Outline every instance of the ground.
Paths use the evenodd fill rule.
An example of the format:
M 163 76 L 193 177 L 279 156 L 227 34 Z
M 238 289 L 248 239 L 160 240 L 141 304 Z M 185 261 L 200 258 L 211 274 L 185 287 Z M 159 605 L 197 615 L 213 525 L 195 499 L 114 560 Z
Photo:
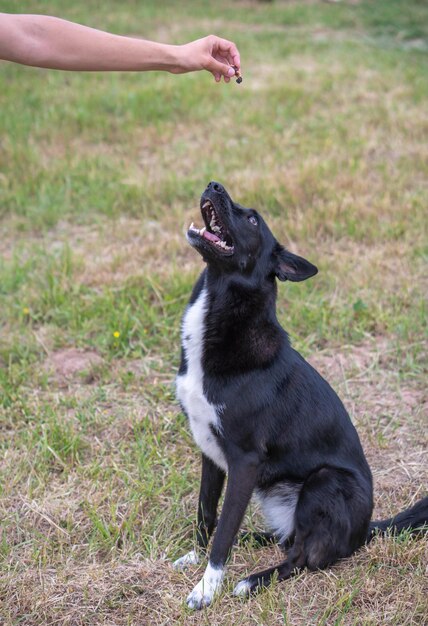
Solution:
M 26 11 L 50 13 L 109 30 L 177 43 L 214 31 L 237 41 L 242 54 L 244 83 L 217 86 L 209 75 L 72 74 L 0 64 L 0 448 L 0 612 L 5 624 L 136 625 L 154 624 L 331 625 L 427 624 L 427 583 L 428 540 L 406 535 L 376 540 L 352 557 L 322 572 L 304 573 L 243 603 L 229 594 L 240 577 L 281 558 L 278 548 L 237 547 L 229 565 L 226 590 L 210 609 L 193 615 L 182 602 L 200 577 L 203 565 L 183 573 L 173 571 L 171 561 L 192 548 L 199 473 L 199 456 L 174 398 L 173 383 L 178 362 L 180 317 L 202 264 L 183 236 L 186 225 L 197 220 L 199 195 L 211 178 L 224 183 L 237 201 L 260 210 L 281 242 L 319 266 L 319 274 L 305 284 L 280 284 L 278 315 L 294 344 L 340 394 L 358 430 L 375 478 L 375 517 L 388 517 L 427 493 L 426 312 L 426 220 L 428 165 L 428 11 L 424 2 L 341 1 L 181 3 L 88 2 L 29 2 Z M 261 528 L 259 513 L 251 506 L 244 526 Z M 13 2 L 2 2 L 2 10 L 16 11 Z

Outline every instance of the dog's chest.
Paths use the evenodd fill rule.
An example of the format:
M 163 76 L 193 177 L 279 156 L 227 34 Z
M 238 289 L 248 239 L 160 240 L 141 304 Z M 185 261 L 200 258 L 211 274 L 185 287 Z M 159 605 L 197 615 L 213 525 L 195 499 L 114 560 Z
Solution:
M 182 330 L 182 343 L 186 359 L 187 369 L 185 373 L 178 376 L 176 382 L 177 396 L 188 417 L 194 440 L 203 452 L 207 456 L 223 470 L 227 472 L 227 462 L 212 430 L 220 432 L 221 426 L 219 415 L 221 408 L 208 402 L 203 390 L 203 377 L 202 358 L 204 331 L 204 327 L 207 293 L 203 290 L 196 301 L 188 308 L 183 319 Z

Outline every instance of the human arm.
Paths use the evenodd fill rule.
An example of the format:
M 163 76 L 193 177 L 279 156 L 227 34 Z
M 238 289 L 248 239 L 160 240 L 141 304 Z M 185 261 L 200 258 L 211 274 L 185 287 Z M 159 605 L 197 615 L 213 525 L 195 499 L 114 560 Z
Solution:
M 162 70 L 177 74 L 204 69 L 211 72 L 218 81 L 223 77 L 227 80 L 236 73 L 230 66 L 235 65 L 240 68 L 239 52 L 233 43 L 213 35 L 182 45 L 164 44 L 137 38 L 116 35 L 50 16 L 0 13 L 0 59 L 32 66 L 54 69 L 81 71 L 139 71 Z

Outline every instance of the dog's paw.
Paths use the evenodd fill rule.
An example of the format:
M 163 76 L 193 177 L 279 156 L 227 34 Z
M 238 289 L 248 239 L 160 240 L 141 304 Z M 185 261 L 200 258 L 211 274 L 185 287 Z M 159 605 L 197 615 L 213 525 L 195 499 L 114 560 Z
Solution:
M 200 560 L 199 556 L 195 549 L 182 556 L 175 561 L 174 560 L 173 565 L 174 569 L 180 570 L 185 569 L 189 566 L 198 564 Z
M 253 590 L 250 582 L 248 579 L 244 579 L 238 583 L 235 587 L 233 591 L 233 595 L 239 597 L 244 598 L 248 598 L 251 594 Z
M 240 581 L 235 587 L 233 591 L 233 595 L 239 597 L 243 598 L 247 598 L 260 592 L 265 589 L 270 583 L 270 578 L 267 580 L 264 579 L 263 574 L 254 574 Z
M 210 605 L 212 601 L 213 596 L 209 594 L 203 594 L 200 590 L 196 588 L 187 596 L 186 603 L 189 608 L 195 610 L 199 610 Z
M 189 595 L 186 600 L 187 605 L 189 608 L 198 610 L 208 606 L 212 603 L 214 597 L 221 589 L 224 572 L 224 567 L 214 567 L 209 563 L 202 578 Z

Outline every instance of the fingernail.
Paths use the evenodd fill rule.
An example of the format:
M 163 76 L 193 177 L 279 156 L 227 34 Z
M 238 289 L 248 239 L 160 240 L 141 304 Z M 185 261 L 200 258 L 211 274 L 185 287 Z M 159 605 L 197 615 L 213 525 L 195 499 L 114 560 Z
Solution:
M 231 77 L 235 75 L 235 71 L 232 67 L 230 68 L 229 69 L 227 73 L 228 76 Z

